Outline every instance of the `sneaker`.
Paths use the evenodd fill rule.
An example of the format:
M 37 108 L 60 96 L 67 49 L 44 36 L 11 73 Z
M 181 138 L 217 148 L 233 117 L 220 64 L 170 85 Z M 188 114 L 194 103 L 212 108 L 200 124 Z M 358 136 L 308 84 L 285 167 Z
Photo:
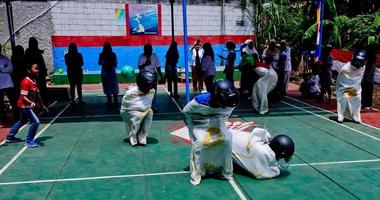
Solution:
M 5 140 L 7 143 L 14 143 L 21 142 L 24 141 L 20 138 L 13 136 L 7 136 Z
M 29 148 L 34 148 L 39 146 L 35 141 L 31 140 L 32 141 L 27 141 L 25 142 L 25 146 Z

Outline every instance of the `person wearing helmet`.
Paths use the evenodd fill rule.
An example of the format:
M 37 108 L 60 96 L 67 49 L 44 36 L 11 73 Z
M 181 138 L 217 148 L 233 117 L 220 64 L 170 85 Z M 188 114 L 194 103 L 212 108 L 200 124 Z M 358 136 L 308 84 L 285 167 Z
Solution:
M 128 135 L 128 138 L 123 141 L 128 142 L 133 146 L 138 144 L 143 145 L 147 145 L 146 139 L 150 127 L 152 122 L 153 116 L 153 111 L 151 107 L 155 92 L 154 87 L 156 82 L 156 78 L 155 74 L 149 71 L 141 71 L 137 76 L 136 81 L 138 86 L 131 86 L 126 92 L 122 99 L 121 107 L 120 112 L 121 116 L 125 122 Z
M 192 148 L 190 158 L 190 181 L 193 185 L 197 185 L 200 183 L 202 176 L 209 174 L 216 175 L 223 179 L 231 179 L 232 175 L 232 136 L 225 124 L 226 121 L 238 103 L 238 94 L 232 82 L 228 80 L 217 80 L 214 84 L 214 90 L 210 93 L 204 93 L 195 97 L 194 99 L 187 104 L 183 110 L 185 117 L 185 122 L 189 130 L 189 134 L 192 144 Z
M 347 62 L 346 64 L 336 61 L 333 62 L 333 66 L 338 72 L 338 76 L 336 82 L 337 109 L 338 117 L 338 122 L 342 123 L 346 113 L 346 117 L 352 118 L 355 123 L 361 123 L 360 108 L 361 110 L 361 90 L 362 92 L 361 83 L 365 70 L 364 66 L 366 62 L 366 54 L 364 50 L 357 50 L 354 54 L 351 62 Z
M 291 138 L 285 135 L 278 135 L 272 138 L 269 132 L 265 129 L 256 127 L 248 134 L 245 132 L 237 130 L 232 130 L 233 140 L 233 161 L 240 167 L 248 172 L 257 179 L 265 179 L 277 177 L 280 173 L 280 168 L 286 169 L 289 165 L 289 162 L 295 150 L 295 145 Z

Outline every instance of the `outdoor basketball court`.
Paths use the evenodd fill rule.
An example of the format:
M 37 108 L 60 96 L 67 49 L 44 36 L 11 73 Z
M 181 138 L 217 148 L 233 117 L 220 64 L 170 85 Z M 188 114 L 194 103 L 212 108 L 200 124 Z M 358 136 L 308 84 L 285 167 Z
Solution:
M 217 180 L 213 178 L 203 179 L 200 185 L 194 186 L 189 183 L 189 156 L 191 147 L 188 140 L 169 134 L 184 127 L 180 109 L 185 105 L 182 98 L 176 104 L 162 88 L 158 95 L 159 113 L 155 114 L 147 146 L 132 147 L 123 141 L 126 136 L 125 125 L 120 116 L 117 108 L 107 109 L 106 100 L 101 91 L 84 93 L 84 99 L 88 104 L 71 108 L 67 102 L 57 102 L 51 108 L 51 112 L 42 116 L 37 141 L 42 145 L 34 149 L 26 149 L 22 143 L 6 144 L 0 147 L 0 199 L 213 199 L 376 199 L 380 193 L 380 130 L 366 125 L 347 122 L 341 124 L 335 123 L 336 115 L 289 98 L 272 105 L 268 114 L 264 115 L 253 114 L 249 105 L 242 103 L 233 113 L 231 121 L 249 122 L 254 121 L 261 126 L 265 125 L 272 135 L 285 134 L 293 138 L 296 145 L 296 150 L 290 167 L 277 178 L 268 180 L 258 180 L 254 179 L 236 167 L 234 171 L 234 180 L 230 181 Z M 24 138 L 28 127 L 19 132 L 20 137 Z M 182 90 L 181 97 L 185 96 Z

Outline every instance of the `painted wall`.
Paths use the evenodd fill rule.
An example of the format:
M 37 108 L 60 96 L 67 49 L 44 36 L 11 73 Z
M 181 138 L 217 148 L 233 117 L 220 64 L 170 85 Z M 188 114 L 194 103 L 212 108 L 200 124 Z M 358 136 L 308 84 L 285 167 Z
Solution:
M 119 60 L 119 67 L 126 65 L 136 66 L 138 56 L 142 51 L 142 46 L 148 42 L 154 44 L 154 50 L 160 57 L 161 65 L 164 66 L 164 56 L 171 40 L 170 4 L 166 3 L 160 4 L 160 34 L 156 36 L 134 36 L 128 35 L 127 25 L 128 21 L 119 16 L 123 9 L 126 17 L 126 3 L 111 2 L 103 0 L 84 0 L 82 1 L 20 2 L 12 2 L 14 19 L 15 29 L 21 28 L 16 35 L 16 42 L 26 48 L 29 37 L 34 36 L 38 39 L 41 49 L 45 50 L 44 57 L 48 68 L 52 72 L 59 68 L 66 68 L 63 61 L 66 49 L 70 42 L 76 42 L 83 56 L 85 64 L 84 69 L 90 73 L 98 72 L 100 68 L 97 64 L 98 55 L 105 41 L 110 41 Z M 229 39 L 241 43 L 252 36 L 252 28 L 248 26 L 236 26 L 236 22 L 241 16 L 241 11 L 237 7 L 239 0 L 226 5 L 224 10 L 225 28 L 221 27 L 222 11 L 221 6 L 213 5 L 206 3 L 187 6 L 189 42 L 190 46 L 196 39 L 201 39 L 202 42 L 209 41 L 213 44 L 215 54 L 226 54 L 224 43 Z M 176 41 L 179 45 L 180 57 L 180 65 L 184 66 L 183 50 L 182 4 L 175 4 L 174 8 Z M 0 42 L 4 43 L 8 37 L 8 26 L 6 22 L 5 3 L 0 1 Z M 216 65 L 221 61 L 216 56 Z M 25 25 L 31 18 L 31 22 Z

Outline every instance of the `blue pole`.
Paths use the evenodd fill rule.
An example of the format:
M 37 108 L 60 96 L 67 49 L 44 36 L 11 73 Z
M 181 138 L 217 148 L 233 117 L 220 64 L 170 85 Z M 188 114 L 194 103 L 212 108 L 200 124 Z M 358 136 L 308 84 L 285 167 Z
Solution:
M 187 6 L 187 0 L 183 0 L 182 2 L 183 12 L 183 24 L 184 48 L 184 56 L 185 68 L 186 86 L 186 102 L 187 104 L 190 100 L 190 95 L 189 82 L 189 78 L 188 59 L 188 50 L 189 52 L 188 45 L 187 26 L 187 12 L 186 14 Z
M 316 51 L 318 59 L 322 58 L 321 57 L 322 44 L 323 32 L 323 24 L 324 8 L 324 0 L 321 0 L 320 3 L 320 10 L 321 8 L 320 15 L 320 34 L 319 43 L 317 45 L 317 49 Z

